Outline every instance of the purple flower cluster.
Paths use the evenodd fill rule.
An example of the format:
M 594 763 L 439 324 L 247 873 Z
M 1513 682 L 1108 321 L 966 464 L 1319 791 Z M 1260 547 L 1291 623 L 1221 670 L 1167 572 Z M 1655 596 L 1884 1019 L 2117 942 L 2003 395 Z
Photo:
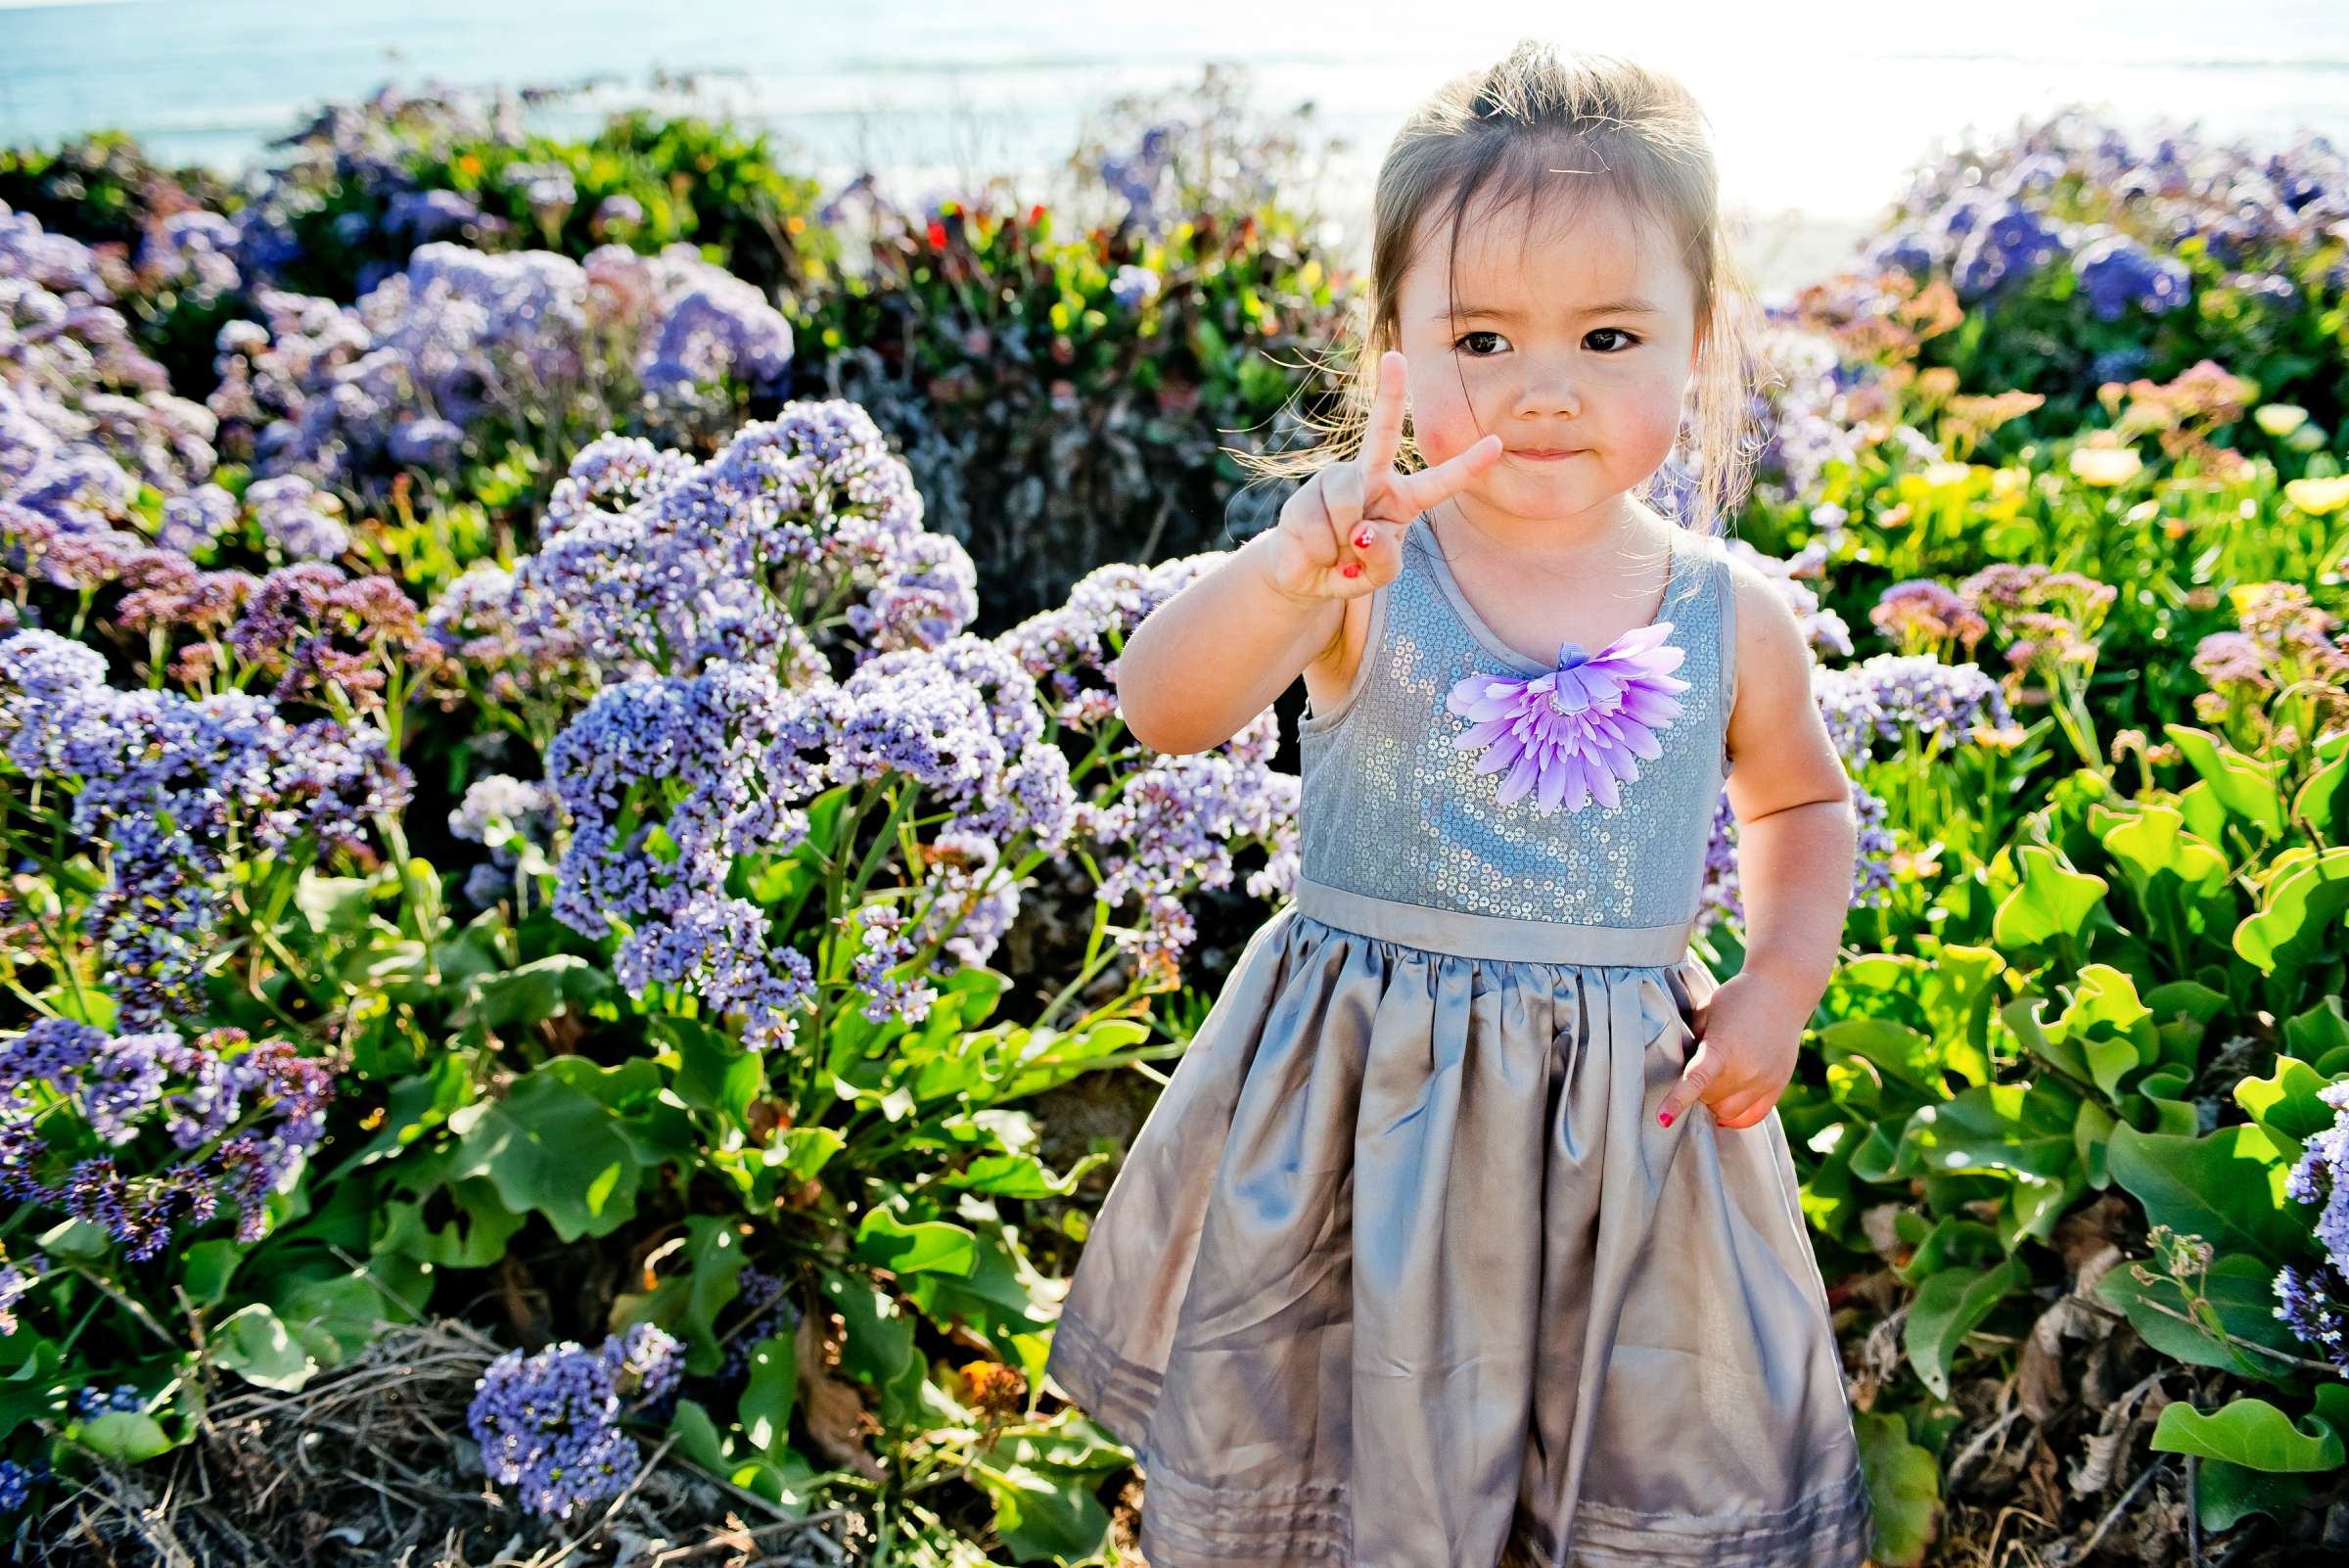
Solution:
M 2002 689 L 1992 676 L 1970 665 L 1953 666 L 1927 655 L 1876 655 L 1844 672 L 1861 688 L 1863 706 L 1872 710 L 1875 737 L 1898 742 L 1912 731 L 1925 741 L 1928 756 L 1966 741 L 1977 726 L 2004 730 L 2013 719 Z
M 317 490 L 307 480 L 294 474 L 255 481 L 249 486 L 245 497 L 265 536 L 283 556 L 291 560 L 330 560 L 349 548 L 350 537 L 347 530 L 334 514 L 341 512 L 341 503 L 333 496 Z
M 1972 304 L 1994 294 L 2012 291 L 2072 249 L 2063 229 L 2023 201 L 2011 200 L 1978 208 L 1958 244 L 1951 269 L 1952 282 L 1961 301 Z
M 674 1385 L 682 1369 L 681 1344 L 653 1323 L 640 1323 L 592 1351 L 567 1340 L 530 1356 L 511 1350 L 494 1360 L 481 1378 L 468 1410 L 468 1423 L 491 1478 L 519 1489 L 526 1510 L 564 1519 L 581 1507 L 623 1491 L 642 1465 L 641 1449 L 619 1425 L 628 1408 L 661 1399 Z
M 1870 612 L 1870 622 L 1903 655 L 1970 653 L 1988 629 L 1987 622 L 1958 591 L 1934 579 L 1914 578 L 1897 582 L 1884 589 Z
M 115 1037 L 69 1020 L 49 1017 L 0 1043 L 0 1192 L 19 1202 L 53 1206 L 107 1231 L 135 1262 L 161 1251 L 177 1222 L 207 1222 L 225 1199 L 238 1210 L 238 1239 L 257 1240 L 267 1223 L 266 1203 L 321 1137 L 335 1083 L 325 1064 L 302 1056 L 286 1040 L 252 1041 L 238 1029 L 215 1030 L 189 1041 L 173 1031 Z
M 2301 1204 L 2323 1205 L 2315 1222 L 2315 1235 L 2326 1254 L 2326 1264 L 2307 1269 L 2284 1265 L 2273 1281 L 2280 1302 L 2274 1314 L 2345 1376 L 2349 1376 L 2349 1080 L 2321 1089 L 2320 1098 L 2336 1110 L 2335 1124 L 2312 1136 L 2287 1177 L 2287 1193 Z
M 1065 838 L 1075 805 L 1065 758 L 1045 737 L 1031 679 L 1009 654 L 967 634 L 932 650 L 898 650 L 871 656 L 845 680 L 786 687 L 765 665 L 714 662 L 695 677 L 643 676 L 603 688 L 547 752 L 548 780 L 574 821 L 553 905 L 558 917 L 587 936 L 604 937 L 617 919 L 630 927 L 615 960 L 619 979 L 635 993 L 656 983 L 688 986 L 712 1007 L 745 1016 L 747 1039 L 765 1047 L 788 1045 L 815 991 L 807 958 L 771 941 L 765 911 L 726 892 L 737 855 L 789 853 L 809 832 L 804 803 L 833 784 L 882 784 L 918 791 L 946 813 L 921 888 L 926 908 L 947 903 L 990 930 L 982 946 L 969 925 L 955 932 L 965 962 L 982 962 L 1009 915 L 967 880 L 971 864 L 992 869 L 1000 845 L 1021 837 L 1049 851 Z
M 2233 594 L 2240 629 L 2209 633 L 2198 644 L 2190 665 L 2212 687 L 2194 699 L 2196 715 L 2214 723 L 2237 712 L 2263 713 L 2279 691 L 2309 701 L 2311 725 L 2318 733 L 2349 721 L 2349 638 L 2336 618 L 2314 602 L 2306 585 L 2292 582 L 2261 582 L 2239 586 Z
M 751 1352 L 763 1340 L 790 1335 L 797 1327 L 803 1314 L 799 1305 L 785 1294 L 783 1277 L 753 1265 L 745 1268 L 739 1277 L 740 1294 L 735 1304 L 750 1315 L 744 1325 L 728 1337 L 723 1360 L 714 1379 L 722 1386 L 739 1382 L 748 1371 Z
M 1253 897 L 1271 899 L 1293 893 L 1298 866 L 1295 821 L 1300 793 L 1298 777 L 1269 767 L 1278 737 L 1277 714 L 1268 708 L 1219 749 L 1203 753 L 1151 757 L 1107 805 L 1084 803 L 1076 810 L 1076 827 L 1095 842 L 1104 871 L 1098 896 L 1114 904 L 1130 896 L 1141 899 L 1144 925 L 1116 935 L 1118 945 L 1143 962 L 1169 970 L 1197 934 L 1181 899 L 1190 882 L 1209 888 L 1229 887 L 1235 872 L 1234 843 L 1263 842 L 1268 849 L 1267 864 L 1248 876 L 1245 887 Z
M 147 545 L 134 506 L 142 484 L 178 497 L 209 479 L 215 466 L 216 419 L 205 406 L 171 394 L 163 367 L 137 347 L 96 255 L 73 239 L 44 232 L 37 219 L 0 204 L 0 569 L 30 572 L 29 556 L 41 556 L 41 576 L 66 585 L 108 576 L 102 562 Z
M 2073 266 L 2093 314 L 2100 321 L 2117 321 L 2132 305 L 2151 315 L 2165 314 L 2186 303 L 2190 287 L 2190 273 L 2175 257 L 2153 255 L 2128 235 L 2107 233 L 2082 246 L 2073 258 Z
M 975 614 L 975 571 L 959 543 L 922 529 L 923 506 L 907 470 L 862 408 L 851 401 L 788 402 L 776 419 L 747 425 L 713 458 L 698 464 L 652 450 L 640 440 L 608 436 L 581 451 L 559 489 L 541 547 L 516 567 L 505 613 L 528 640 L 581 647 L 607 670 L 691 671 L 711 658 L 767 661 L 802 628 L 818 629 L 833 607 L 861 592 L 866 615 L 852 622 L 875 651 L 937 647 Z
M 570 419 L 581 398 L 606 397 L 606 419 L 625 411 L 628 391 L 604 385 L 614 362 L 654 399 L 654 413 L 697 414 L 699 392 L 724 379 L 760 391 L 781 382 L 793 352 L 788 321 L 755 290 L 679 243 L 649 258 L 617 244 L 600 247 L 579 262 L 551 252 L 487 253 L 434 239 L 416 247 L 406 268 L 381 280 L 350 306 L 264 286 L 253 293 L 263 321 L 230 321 L 215 342 L 221 385 L 207 402 L 231 438 L 249 444 L 262 473 L 345 484 L 401 463 L 448 464 L 460 454 L 467 430 L 493 416 L 520 430 Z
M 521 780 L 505 774 L 493 774 L 474 781 L 447 821 L 452 836 L 485 846 L 492 858 L 472 868 L 464 890 L 473 902 L 486 906 L 509 893 L 518 864 L 546 870 L 545 846 L 550 839 L 558 803 L 552 791 L 541 784 Z
M 1147 267 L 1124 263 L 1111 281 L 1110 291 L 1123 306 L 1136 310 L 1158 296 L 1161 289 L 1161 278 L 1157 271 Z
M 135 1385 L 122 1382 L 109 1391 L 90 1386 L 74 1391 L 71 1404 L 73 1415 L 85 1421 L 110 1412 L 138 1412 L 145 1408 L 146 1399 Z
M 243 238 L 234 220 L 204 209 L 185 209 L 156 219 L 142 240 L 133 262 L 151 284 L 182 290 L 193 302 L 208 303 L 242 288 L 243 276 L 236 259 Z
M 0 770 L 61 791 L 71 803 L 64 827 L 103 853 L 109 880 L 88 910 L 89 930 L 108 955 L 122 1024 L 146 1030 L 196 1007 L 202 967 L 216 951 L 214 929 L 232 858 L 299 860 L 301 849 L 359 848 L 369 819 L 403 807 L 413 781 L 404 767 L 389 759 L 381 732 L 326 719 L 290 724 L 270 699 L 231 690 L 193 700 L 165 690 L 118 690 L 105 683 L 105 662 L 95 651 L 52 633 L 28 629 L 0 640 Z
M 1160 211 L 1160 194 L 1174 151 L 1170 127 L 1158 124 L 1148 128 L 1130 156 L 1109 155 L 1100 161 L 1098 172 L 1105 185 L 1128 205 L 1120 226 L 1130 224 L 1152 234 L 1158 233 L 1164 221 Z
M 2050 254 L 2033 228 L 2045 229 L 2058 190 L 2105 196 L 2108 222 L 2087 225 L 2069 250 L 2099 317 L 2111 300 L 2134 301 L 2156 312 L 2175 307 L 2181 276 L 2167 276 L 2171 264 L 2100 243 L 2118 235 L 2163 251 L 2198 235 L 2216 259 L 2233 266 L 2263 248 L 2316 243 L 2349 212 L 2349 161 L 2324 138 L 2304 139 L 2282 152 L 2262 155 L 2242 146 L 2199 146 L 2184 134 L 2156 132 L 2142 143 L 2079 111 L 2063 111 L 1995 149 L 1963 148 L 1922 171 L 1901 205 L 1902 216 L 1870 254 L 1918 277 L 1946 267 L 1964 289 L 2006 266 L 2042 264 Z M 2020 208 L 2029 215 L 2001 234 L 1984 236 Z

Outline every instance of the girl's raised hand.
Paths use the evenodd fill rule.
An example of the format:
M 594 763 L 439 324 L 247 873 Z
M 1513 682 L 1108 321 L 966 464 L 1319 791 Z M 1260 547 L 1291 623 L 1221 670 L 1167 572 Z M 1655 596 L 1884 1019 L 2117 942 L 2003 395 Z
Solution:
M 1400 571 L 1402 537 L 1411 520 L 1484 474 L 1503 450 L 1499 436 L 1491 435 L 1435 468 L 1406 474 L 1393 468 L 1405 415 L 1405 356 L 1391 349 L 1381 357 L 1376 393 L 1359 456 L 1319 468 L 1283 505 L 1276 530 L 1279 539 L 1268 566 L 1275 588 L 1299 601 L 1356 597 L 1391 580 Z

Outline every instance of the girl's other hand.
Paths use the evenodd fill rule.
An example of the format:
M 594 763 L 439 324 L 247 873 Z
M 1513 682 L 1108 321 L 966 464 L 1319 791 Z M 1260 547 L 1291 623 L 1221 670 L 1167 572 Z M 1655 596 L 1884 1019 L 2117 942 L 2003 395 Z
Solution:
M 1768 976 L 1743 968 L 1719 986 L 1690 1021 L 1698 1043 L 1659 1107 L 1659 1122 L 1668 1127 L 1700 1101 L 1712 1108 L 1720 1127 L 1741 1130 L 1765 1119 L 1790 1083 L 1798 1062 L 1800 1038 L 1810 1010 Z
M 1406 360 L 1399 350 L 1382 354 L 1376 393 L 1359 456 L 1319 468 L 1283 505 L 1267 568 L 1273 587 L 1290 598 L 1308 602 L 1362 595 L 1394 578 L 1400 569 L 1402 535 L 1413 518 L 1450 496 L 1490 469 L 1503 451 L 1500 438 L 1493 434 L 1435 468 L 1405 475 L 1393 467 L 1404 420 Z

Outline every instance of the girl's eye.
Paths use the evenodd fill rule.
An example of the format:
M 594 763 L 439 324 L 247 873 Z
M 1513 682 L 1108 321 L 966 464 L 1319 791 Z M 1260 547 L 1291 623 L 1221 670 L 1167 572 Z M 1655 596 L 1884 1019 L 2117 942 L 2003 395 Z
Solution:
M 1589 336 L 1608 334 L 1623 340 L 1622 346 L 1598 350 L 1603 353 L 1615 353 L 1637 344 L 1642 340 L 1621 328 L 1603 327 L 1593 330 Z M 1475 339 L 1495 339 L 1506 342 L 1499 333 L 1489 330 L 1478 330 L 1463 335 L 1454 342 L 1455 349 Z M 1470 357 L 1490 357 L 1492 352 L 1482 349 L 1470 348 Z

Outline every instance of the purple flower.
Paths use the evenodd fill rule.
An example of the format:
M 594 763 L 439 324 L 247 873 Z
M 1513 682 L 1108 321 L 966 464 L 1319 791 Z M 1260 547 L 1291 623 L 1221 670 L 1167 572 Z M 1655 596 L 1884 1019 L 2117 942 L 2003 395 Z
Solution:
M 1541 813 L 1580 809 L 1593 800 L 1610 808 L 1619 805 L 1618 782 L 1637 779 L 1636 758 L 1655 759 L 1663 750 L 1653 731 L 1679 717 L 1683 706 L 1671 694 L 1688 689 L 1689 682 L 1668 674 L 1684 661 L 1684 650 L 1665 642 L 1673 623 L 1658 622 L 1627 633 L 1591 657 L 1578 643 L 1562 642 L 1555 669 L 1533 678 L 1481 671 L 1456 682 L 1447 700 L 1448 710 L 1476 721 L 1453 742 L 1460 749 L 1486 748 L 1474 770 L 1482 774 L 1507 769 L 1497 796 L 1506 806 L 1533 791 Z
M 560 1342 L 530 1357 L 512 1350 L 493 1361 L 480 1380 L 467 1418 L 491 1478 L 521 1488 L 524 1507 L 539 1514 L 566 1517 L 584 1505 L 622 1491 L 643 1462 L 637 1443 L 619 1428 L 623 1399 L 650 1402 L 664 1396 L 679 1377 L 680 1343 L 654 1324 L 640 1323 L 592 1352 L 575 1342 Z
M 2286 1191 L 2297 1203 L 2323 1206 L 2313 1229 L 2326 1254 L 2326 1263 L 2306 1269 L 2285 1266 L 2273 1280 L 2279 1303 L 2273 1314 L 2349 1376 L 2349 1338 L 2343 1331 L 2349 1320 L 2341 1306 L 2343 1287 L 2349 1285 L 2349 1080 L 2320 1089 L 2319 1097 L 2337 1112 L 2333 1126 L 2313 1135 L 2287 1176 Z

